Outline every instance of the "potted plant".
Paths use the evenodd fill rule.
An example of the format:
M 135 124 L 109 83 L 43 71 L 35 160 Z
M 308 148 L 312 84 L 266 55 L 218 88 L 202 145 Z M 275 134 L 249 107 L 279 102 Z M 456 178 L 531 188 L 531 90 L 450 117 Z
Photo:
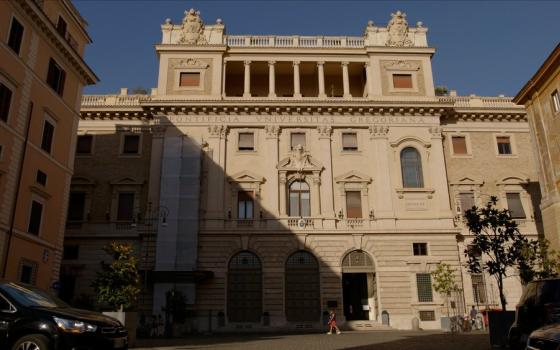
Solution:
M 455 329 L 451 327 L 450 306 L 449 304 L 450 300 L 451 292 L 458 290 L 455 280 L 456 269 L 454 269 L 448 264 L 440 262 L 437 266 L 436 270 L 431 273 L 434 281 L 433 286 L 435 291 L 444 297 L 447 315 L 446 319 L 442 317 L 442 329 L 448 329 L 452 331 Z
M 101 305 L 108 305 L 112 311 L 103 313 L 118 320 L 125 326 L 128 331 L 129 337 L 129 345 L 134 347 L 136 336 L 137 314 L 131 310 L 135 303 L 140 292 L 140 276 L 138 272 L 136 259 L 133 254 L 133 249 L 130 244 L 122 243 L 112 242 L 103 249 L 112 257 L 112 262 L 108 264 L 103 261 L 101 263 L 101 269 L 97 272 L 97 276 L 92 285 L 96 294 L 97 302 Z
M 529 244 L 529 240 L 519 232 L 517 223 L 512 218 L 509 210 L 497 208 L 497 198 L 493 195 L 485 207 L 473 207 L 465 212 L 466 225 L 473 237 L 471 244 L 465 251 L 469 272 L 474 273 L 486 272 L 496 279 L 502 309 L 498 311 L 488 311 L 490 338 L 492 346 L 506 346 L 509 329 L 513 323 L 515 315 L 515 311 L 506 311 L 507 302 L 504 292 L 504 281 L 512 268 L 528 265 L 521 251 Z

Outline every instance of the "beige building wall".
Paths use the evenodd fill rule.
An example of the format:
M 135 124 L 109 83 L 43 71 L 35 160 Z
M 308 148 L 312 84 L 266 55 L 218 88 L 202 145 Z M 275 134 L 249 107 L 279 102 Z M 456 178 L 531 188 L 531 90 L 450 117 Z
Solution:
M 50 288 L 54 281 L 58 281 L 67 204 L 68 191 L 73 170 L 75 139 L 79 116 L 79 106 L 83 86 L 95 83 L 98 79 L 82 59 L 83 48 L 91 41 L 85 30 L 86 23 L 68 0 L 55 1 L 1 1 L 0 9 L 0 82 L 11 94 L 6 120 L 0 120 L 0 228 L 2 267 L 5 271 L 5 278 L 30 282 L 44 288 Z M 63 88 L 58 94 L 47 82 L 50 58 L 54 60 L 65 73 Z M 28 233 L 33 201 L 42 204 L 38 233 Z M 55 127 L 50 152 L 42 147 L 45 120 Z M 8 41 L 15 25 L 16 21 L 24 27 L 21 39 L 19 52 Z M 66 31 L 56 29 L 59 16 L 64 18 L 67 24 Z M 39 170 L 46 174 L 46 183 L 42 184 L 36 179 Z

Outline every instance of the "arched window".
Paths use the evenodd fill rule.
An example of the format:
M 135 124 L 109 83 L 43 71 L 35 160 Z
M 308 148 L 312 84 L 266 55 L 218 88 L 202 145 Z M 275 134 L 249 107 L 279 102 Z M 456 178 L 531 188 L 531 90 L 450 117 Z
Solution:
M 420 155 L 416 149 L 412 147 L 406 147 L 401 152 L 401 167 L 403 183 L 403 188 L 423 188 L 424 186 L 423 180 L 421 159 Z
M 299 216 L 304 217 L 310 217 L 310 196 L 309 185 L 304 181 L 294 181 L 289 188 L 289 215 L 297 217 Z
M 262 274 L 261 263 L 258 257 L 254 254 L 248 251 L 243 251 L 231 258 L 228 269 L 227 304 L 227 314 L 229 322 L 260 322 L 262 311 Z
M 306 251 L 298 251 L 290 256 L 287 260 L 286 264 L 285 279 L 285 291 L 286 317 L 289 322 L 317 322 L 321 316 L 319 273 L 319 266 L 315 257 L 310 253 Z

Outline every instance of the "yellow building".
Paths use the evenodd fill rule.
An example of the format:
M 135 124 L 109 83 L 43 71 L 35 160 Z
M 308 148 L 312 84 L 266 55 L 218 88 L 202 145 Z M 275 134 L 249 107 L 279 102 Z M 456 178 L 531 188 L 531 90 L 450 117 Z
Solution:
M 196 313 L 189 328 L 221 330 L 319 327 L 324 312 L 333 308 L 349 328 L 370 329 L 388 324 L 395 328 L 440 328 L 440 317 L 446 314 L 443 297 L 433 291 L 430 273 L 440 261 L 457 268 L 457 283 L 464 291 L 455 296 L 454 313 L 463 314 L 472 304 L 484 308 L 498 306 L 496 283 L 488 276 L 467 273 L 463 253 L 471 239 L 459 215 L 474 204 L 483 205 L 493 195 L 500 197 L 500 206 L 512 209 L 523 233 L 536 238 L 539 221 L 532 203 L 540 196 L 525 110 L 506 97 L 435 95 L 431 59 L 436 50 L 428 45 L 425 26 L 409 26 L 403 13 L 395 12 L 386 27 L 367 23 L 363 37 L 225 35 L 224 23 L 204 24 L 199 14 L 191 9 L 178 25 L 167 21 L 162 26 L 162 42 L 155 47 L 160 61 L 158 85 L 149 95 L 129 95 L 125 89 L 120 94 L 83 96 L 78 133 L 86 146 L 77 158 L 72 190 L 76 212 L 66 234 L 66 246 L 75 253 L 63 262 L 66 274 L 65 298 L 84 299 L 100 260 L 107 258 L 100 248 L 113 238 L 135 244 L 146 278 L 142 306 L 147 314 L 161 313 L 167 290 L 179 289 Z M 505 282 L 509 308 L 513 308 L 522 291 L 515 273 Z
M 515 97 L 514 102 L 525 106 L 528 112 L 534 147 L 536 151 L 535 157 L 538 161 L 539 169 L 539 175 L 542 197 L 540 204 L 542 212 L 545 237 L 551 242 L 551 248 L 560 251 L 560 43 L 553 51 L 535 74 L 525 85 Z
M 69 188 L 73 171 L 75 143 L 82 87 L 96 82 L 97 78 L 83 60 L 84 47 L 91 41 L 85 30 L 86 23 L 69 0 L 50 1 L 11 0 L 0 1 L 0 83 L 0 254 L 3 277 L 35 284 L 46 289 L 58 280 L 62 253 Z

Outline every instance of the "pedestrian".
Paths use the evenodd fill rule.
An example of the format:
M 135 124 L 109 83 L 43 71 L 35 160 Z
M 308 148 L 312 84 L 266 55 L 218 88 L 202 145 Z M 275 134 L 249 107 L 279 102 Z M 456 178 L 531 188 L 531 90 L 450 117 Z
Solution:
M 336 329 L 336 334 L 341 334 L 341 333 L 336 323 L 336 315 L 334 311 L 330 309 L 329 320 L 327 324 L 329 327 L 329 332 L 328 330 L 327 334 L 331 335 L 334 328 L 335 331 Z
M 471 327 L 471 329 L 477 329 L 476 324 L 477 314 L 478 314 L 477 310 L 476 310 L 474 305 L 472 305 L 472 307 L 470 311 Z
M 163 337 L 164 335 L 164 331 L 165 329 L 163 320 L 160 314 L 158 315 L 157 328 L 157 336 L 159 337 Z
M 151 326 L 150 333 L 150 337 L 157 337 L 158 329 L 157 330 L 158 325 L 157 324 L 157 320 L 156 315 L 152 315 L 151 320 Z

